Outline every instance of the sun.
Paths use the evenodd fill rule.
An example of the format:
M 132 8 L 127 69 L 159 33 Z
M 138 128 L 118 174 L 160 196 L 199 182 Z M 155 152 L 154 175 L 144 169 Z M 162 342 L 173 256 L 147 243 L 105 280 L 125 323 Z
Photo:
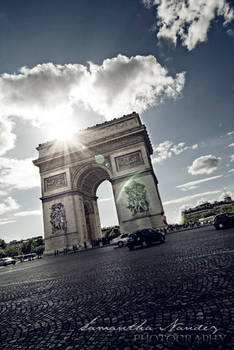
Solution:
M 52 126 L 51 129 L 50 134 L 51 138 L 55 139 L 59 141 L 69 141 L 77 131 L 76 128 L 75 124 L 70 121 L 64 121 L 62 122 L 57 122 L 53 124 L 53 128 Z

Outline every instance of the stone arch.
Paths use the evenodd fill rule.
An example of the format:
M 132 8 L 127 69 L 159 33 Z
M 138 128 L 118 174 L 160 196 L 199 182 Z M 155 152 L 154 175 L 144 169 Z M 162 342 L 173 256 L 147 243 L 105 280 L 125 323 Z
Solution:
M 108 180 L 110 181 L 112 177 L 112 174 L 110 170 L 106 167 L 102 165 L 96 164 L 90 164 L 78 169 L 77 170 L 73 177 L 72 186 L 75 189 L 81 192 L 89 193 L 90 195 L 94 196 L 96 195 L 96 191 L 98 187 L 103 181 Z
M 76 244 L 84 244 L 85 240 L 95 240 L 101 237 L 101 230 L 96 193 L 98 186 L 105 180 L 109 180 L 112 186 L 120 228 L 121 232 L 132 232 L 138 229 L 148 227 L 159 227 L 164 225 L 162 215 L 163 209 L 158 189 L 158 182 L 153 170 L 150 156 L 152 155 L 153 149 L 146 128 L 142 123 L 138 114 L 134 113 L 86 129 L 75 134 L 70 145 L 64 149 L 64 144 L 53 141 L 38 145 L 39 157 L 33 163 L 40 168 L 42 191 L 42 197 L 46 253 L 53 253 L 55 249 L 63 249 L 65 243 L 67 249 Z M 57 230 L 53 235 L 50 218 L 51 206 L 59 203 L 64 206 L 66 215 L 67 229 L 64 233 Z M 91 227 L 91 238 L 87 236 L 87 225 Z

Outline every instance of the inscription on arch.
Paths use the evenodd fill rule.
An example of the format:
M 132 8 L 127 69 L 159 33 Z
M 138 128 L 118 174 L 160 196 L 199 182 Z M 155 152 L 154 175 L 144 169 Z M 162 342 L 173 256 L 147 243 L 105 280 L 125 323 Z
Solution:
M 64 173 L 58 174 L 44 179 L 44 184 L 45 192 L 46 192 L 58 189 L 59 188 L 68 186 L 67 185 L 67 179 L 65 171 Z
M 134 152 L 117 157 L 115 159 L 117 170 L 120 171 L 124 170 L 144 164 L 144 163 L 141 151 L 140 150 L 135 152 Z

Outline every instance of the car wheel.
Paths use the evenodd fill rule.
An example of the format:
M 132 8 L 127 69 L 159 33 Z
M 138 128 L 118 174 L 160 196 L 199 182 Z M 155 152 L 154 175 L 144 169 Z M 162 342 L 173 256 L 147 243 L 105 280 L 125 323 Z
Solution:
M 120 248 L 124 246 L 122 245 L 124 245 L 122 241 L 120 241 L 119 240 L 118 245 Z
M 223 224 L 219 224 L 218 226 L 220 229 L 223 228 Z
M 153 244 L 151 243 L 153 242 L 149 241 L 144 242 L 146 243 L 146 246 L 151 246 Z
M 131 246 L 128 247 L 130 252 L 131 251 L 133 250 L 133 247 Z

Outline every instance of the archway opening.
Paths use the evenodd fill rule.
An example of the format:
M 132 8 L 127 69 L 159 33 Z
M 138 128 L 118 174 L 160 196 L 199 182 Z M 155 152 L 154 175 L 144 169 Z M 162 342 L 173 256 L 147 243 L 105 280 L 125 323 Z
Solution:
M 94 166 L 87 166 L 79 175 L 77 183 L 77 187 L 81 194 L 83 205 L 83 218 L 84 240 L 88 245 L 98 245 L 101 241 L 105 244 L 109 242 L 109 236 L 114 239 L 113 234 L 119 234 L 119 224 L 112 186 L 110 181 L 111 177 L 109 169 L 101 165 L 96 165 Z M 108 233 L 106 230 L 102 230 L 103 227 L 108 229 Z
M 118 232 L 117 231 L 118 226 L 119 228 L 119 223 L 114 197 L 112 186 L 110 182 L 111 181 L 106 180 L 101 183 L 97 189 L 96 196 L 97 194 L 98 199 L 97 201 L 100 220 L 102 231 L 104 236 L 109 233 L 113 234 Z

